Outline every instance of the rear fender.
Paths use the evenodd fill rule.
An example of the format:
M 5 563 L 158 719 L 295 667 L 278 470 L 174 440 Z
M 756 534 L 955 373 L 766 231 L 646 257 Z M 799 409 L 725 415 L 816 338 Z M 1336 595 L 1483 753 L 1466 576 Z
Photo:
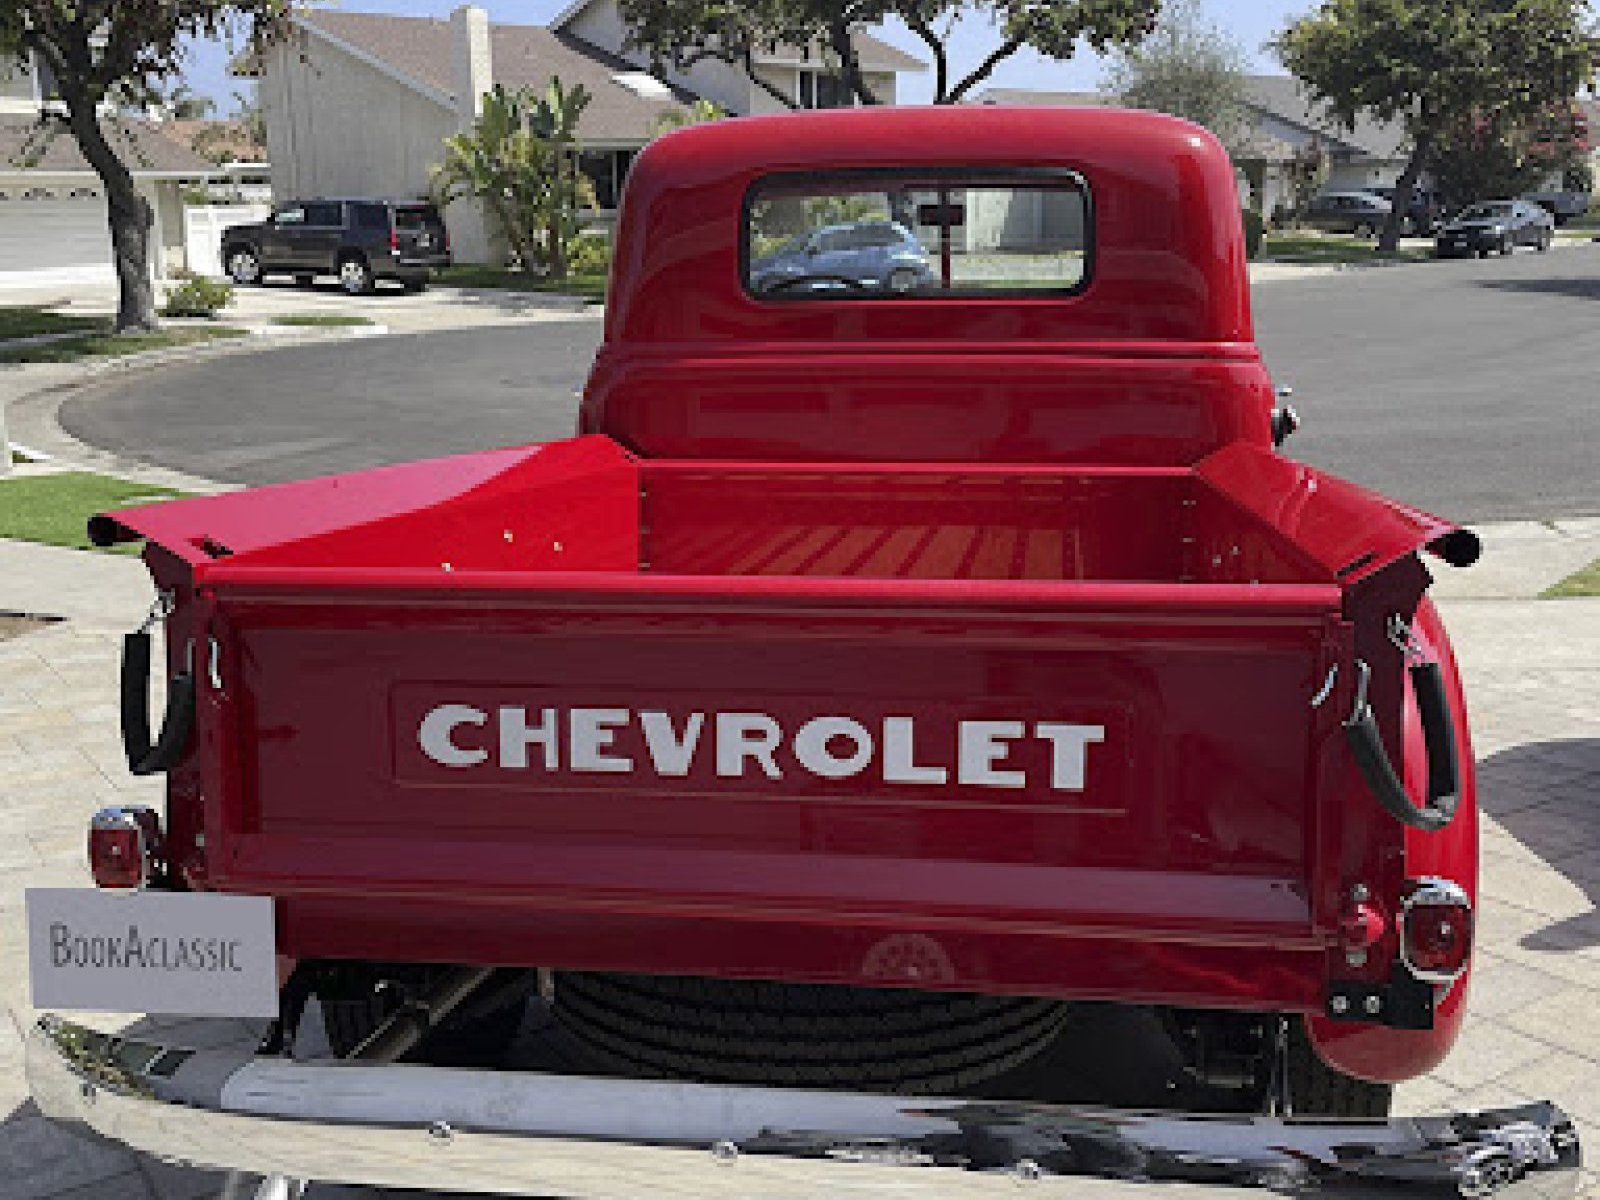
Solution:
M 1404 878 L 1444 877 L 1462 886 L 1478 906 L 1478 842 L 1475 764 L 1460 674 L 1447 633 L 1432 602 L 1424 596 L 1418 607 L 1412 629 L 1426 654 L 1439 662 L 1444 674 L 1458 754 L 1460 801 L 1454 821 L 1445 829 L 1432 833 L 1408 828 L 1403 832 Z M 1377 1082 L 1401 1082 L 1432 1070 L 1444 1060 L 1460 1032 L 1472 973 L 1470 958 L 1467 969 L 1436 1004 L 1433 1029 L 1424 1031 L 1402 1030 L 1376 1025 L 1335 1021 L 1315 1013 L 1307 1021 L 1311 1043 L 1325 1062 L 1343 1072 Z M 1427 758 L 1421 721 L 1412 689 L 1406 684 L 1403 711 L 1403 780 L 1412 796 L 1421 796 L 1426 788 Z

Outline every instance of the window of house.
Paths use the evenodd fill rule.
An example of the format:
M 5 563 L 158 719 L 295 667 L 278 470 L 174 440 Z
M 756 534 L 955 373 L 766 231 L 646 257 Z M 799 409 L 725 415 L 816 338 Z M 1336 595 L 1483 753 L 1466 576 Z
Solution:
M 597 206 L 605 210 L 615 210 L 620 202 L 623 182 L 635 156 L 635 152 L 631 150 L 583 151 L 579 157 L 579 168 L 594 187 Z
M 755 184 L 746 198 L 743 256 L 745 286 L 754 296 L 774 300 L 938 299 L 954 296 L 1071 294 L 1085 286 L 1092 267 L 1092 225 L 1088 192 L 1082 177 L 1067 171 L 1022 168 L 1012 171 L 951 169 L 928 172 L 854 172 L 831 176 L 792 174 L 772 176 Z
M 806 109 L 822 109 L 852 107 L 855 103 L 855 95 L 840 76 L 824 71 L 803 69 L 798 72 L 799 89 L 798 98 L 800 107 Z

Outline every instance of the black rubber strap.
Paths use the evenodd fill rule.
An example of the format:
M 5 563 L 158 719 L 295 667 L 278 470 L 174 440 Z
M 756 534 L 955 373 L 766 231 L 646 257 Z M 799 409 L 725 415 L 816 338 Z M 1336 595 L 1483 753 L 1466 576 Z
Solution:
M 1409 668 L 1421 720 L 1428 759 L 1427 803 L 1420 807 L 1414 803 L 1384 750 L 1375 717 L 1366 701 L 1364 685 L 1359 691 L 1356 709 L 1344 726 L 1350 748 L 1373 794 L 1386 811 L 1406 825 L 1433 833 L 1450 825 L 1459 806 L 1457 749 L 1442 672 L 1437 663 L 1427 662 Z
M 194 723 L 196 692 L 192 668 L 181 671 L 169 681 L 166 708 L 159 736 L 152 745 L 149 721 L 149 680 L 152 638 L 145 632 L 135 632 L 124 636 L 121 676 L 121 722 L 123 743 L 130 771 L 139 777 L 168 771 L 180 761 L 190 741 Z

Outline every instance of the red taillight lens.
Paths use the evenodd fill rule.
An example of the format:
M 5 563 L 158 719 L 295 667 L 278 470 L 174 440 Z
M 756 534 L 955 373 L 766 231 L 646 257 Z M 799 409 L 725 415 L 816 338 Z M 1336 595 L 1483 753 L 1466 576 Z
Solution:
M 101 810 L 92 819 L 88 842 L 89 865 L 96 887 L 113 890 L 138 890 L 152 882 L 155 876 L 160 852 L 160 828 L 158 816 L 149 808 L 117 807 Z
M 1464 970 L 1472 949 L 1473 915 L 1470 898 L 1460 886 L 1447 880 L 1427 879 L 1418 882 L 1402 902 L 1401 933 L 1401 954 L 1406 965 L 1418 978 L 1433 982 L 1451 982 Z
M 399 243 L 398 232 L 395 228 L 391 227 L 389 243 L 391 250 L 399 250 Z

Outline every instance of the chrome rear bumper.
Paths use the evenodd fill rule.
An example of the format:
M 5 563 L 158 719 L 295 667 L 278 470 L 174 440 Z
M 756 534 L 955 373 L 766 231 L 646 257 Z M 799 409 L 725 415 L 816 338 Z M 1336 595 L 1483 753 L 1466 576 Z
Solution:
M 1410 1190 L 1465 1197 L 1570 1198 L 1577 1185 L 1580 1147 L 1572 1123 L 1550 1103 L 1480 1114 L 1344 1123 L 1242 1116 L 1204 1118 L 979 1101 L 894 1097 L 388 1065 L 293 1061 L 226 1051 L 196 1051 L 102 1034 L 47 1016 L 29 1034 L 26 1069 L 40 1110 L 56 1120 L 164 1158 L 211 1167 L 340 1183 L 611 1200 L 813 1200 L 858 1194 L 924 1200 L 1014 1196 L 1019 1182 L 1034 1196 L 1090 1200 L 1158 1180 L 1316 1192 L 1326 1199 Z

